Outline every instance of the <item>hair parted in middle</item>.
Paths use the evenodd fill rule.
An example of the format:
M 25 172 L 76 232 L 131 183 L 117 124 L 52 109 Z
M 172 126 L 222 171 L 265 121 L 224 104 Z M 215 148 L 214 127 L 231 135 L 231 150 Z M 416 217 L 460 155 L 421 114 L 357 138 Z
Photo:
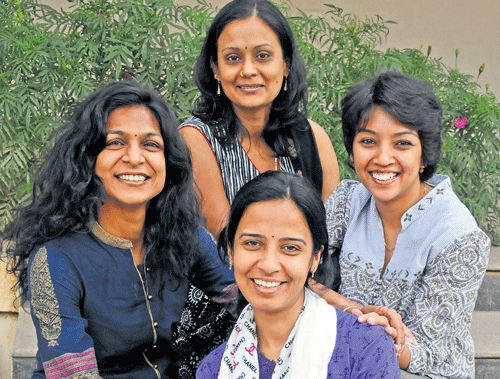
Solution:
M 429 85 L 421 80 L 411 76 L 403 74 L 397 71 L 389 71 L 364 81 L 350 89 L 342 100 L 342 124 L 345 147 L 349 156 L 353 154 L 353 145 L 356 134 L 366 126 L 372 114 L 373 110 L 379 107 L 405 126 L 417 131 L 422 148 L 423 171 L 420 175 L 420 180 L 424 181 L 428 179 L 435 173 L 441 154 L 442 109 L 439 100 Z M 353 167 L 350 160 L 349 165 Z
M 314 279 L 328 287 L 333 283 L 334 271 L 332 258 L 328 251 L 328 234 L 326 222 L 326 211 L 320 194 L 314 188 L 307 179 L 299 175 L 280 171 L 267 171 L 251 180 L 241 187 L 232 202 L 227 225 L 219 235 L 218 246 L 221 252 L 228 255 L 228 246 L 233 248 L 237 229 L 241 219 L 250 205 L 260 202 L 283 199 L 292 201 L 302 213 L 306 221 L 312 237 L 313 244 L 312 255 L 318 253 L 323 246 L 322 261 L 316 272 Z
M 278 155 L 288 155 L 288 141 L 284 139 L 280 131 L 289 129 L 297 125 L 297 119 L 306 118 L 307 106 L 307 76 L 305 64 L 298 50 L 292 30 L 287 20 L 277 7 L 267 0 L 233 0 L 222 8 L 215 17 L 207 33 L 201 51 L 194 68 L 194 80 L 200 91 L 201 95 L 195 103 L 193 114 L 211 127 L 215 135 L 223 146 L 229 146 L 235 143 L 240 135 L 244 131 L 233 109 L 231 102 L 223 92 L 217 95 L 218 83 L 213 74 L 212 64 L 218 64 L 217 55 L 218 39 L 225 27 L 233 21 L 255 16 L 259 18 L 271 28 L 278 38 L 283 52 L 283 58 L 288 67 L 288 75 L 279 94 L 274 100 L 272 105 L 268 123 L 263 133 L 264 139 L 268 145 L 274 149 Z M 287 90 L 282 89 L 287 82 Z

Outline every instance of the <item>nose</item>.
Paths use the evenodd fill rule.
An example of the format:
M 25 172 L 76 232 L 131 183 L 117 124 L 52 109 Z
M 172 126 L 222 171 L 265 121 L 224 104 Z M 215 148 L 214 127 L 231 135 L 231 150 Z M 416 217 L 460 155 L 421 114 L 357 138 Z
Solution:
M 271 248 L 267 248 L 262 254 L 259 260 L 257 265 L 260 270 L 267 274 L 270 274 L 277 271 L 281 270 L 281 265 L 279 259 L 279 253 L 274 250 L 276 249 Z
M 375 162 L 382 166 L 386 166 L 391 164 L 392 162 L 393 164 L 394 158 L 393 151 L 389 145 L 385 144 L 380 144 L 378 149 L 377 150 L 377 154 L 375 160 Z
M 244 77 L 250 77 L 256 75 L 257 71 L 252 59 L 245 59 L 243 62 L 241 73 Z
M 145 160 L 141 146 L 137 143 L 131 143 L 127 148 L 122 158 L 124 162 L 126 162 L 133 166 L 139 165 L 143 163 Z

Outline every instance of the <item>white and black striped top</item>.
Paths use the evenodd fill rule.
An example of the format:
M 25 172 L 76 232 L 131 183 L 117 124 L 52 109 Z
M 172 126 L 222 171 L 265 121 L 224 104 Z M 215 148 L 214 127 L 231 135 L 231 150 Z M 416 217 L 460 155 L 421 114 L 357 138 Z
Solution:
M 192 116 L 180 125 L 179 129 L 185 127 L 193 127 L 200 131 L 205 137 L 209 143 L 219 165 L 226 196 L 230 204 L 231 204 L 238 190 L 246 183 L 260 174 L 260 173 L 251 161 L 239 143 L 230 148 L 224 148 L 214 136 L 209 126 L 196 117 Z M 280 156 L 279 163 L 280 170 L 291 173 L 295 173 L 290 157 L 286 157 Z

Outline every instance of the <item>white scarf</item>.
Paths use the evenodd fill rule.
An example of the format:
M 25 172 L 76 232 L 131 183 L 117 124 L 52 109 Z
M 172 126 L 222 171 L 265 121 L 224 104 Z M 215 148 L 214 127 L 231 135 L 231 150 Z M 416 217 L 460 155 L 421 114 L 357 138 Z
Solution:
M 335 308 L 329 305 L 312 291 L 306 288 L 303 307 L 276 364 L 272 379 L 296 379 L 313 378 L 318 379 L 327 378 L 327 372 L 328 364 L 331 359 L 336 342 L 337 320 Z M 259 368 L 257 348 L 257 334 L 252 305 L 248 304 L 240 315 L 227 343 L 222 359 L 218 379 L 240 378 L 259 379 Z

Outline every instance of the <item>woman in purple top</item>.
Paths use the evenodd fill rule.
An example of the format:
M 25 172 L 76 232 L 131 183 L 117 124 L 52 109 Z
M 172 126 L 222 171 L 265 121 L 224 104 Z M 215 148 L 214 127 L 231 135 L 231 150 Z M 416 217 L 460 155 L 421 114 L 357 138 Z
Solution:
M 320 196 L 303 177 L 283 172 L 269 171 L 255 178 L 242 187 L 232 203 L 228 224 L 219 237 L 219 247 L 227 254 L 241 292 L 249 303 L 241 313 L 228 341 L 212 352 L 203 360 L 197 372 L 197 379 L 214 378 L 359 378 L 400 378 L 400 372 L 393 342 L 383 327 L 357 323 L 357 317 L 331 306 L 307 287 L 308 278 L 313 277 L 325 283 L 331 282 L 331 256 L 322 254 L 328 244 L 325 210 Z

